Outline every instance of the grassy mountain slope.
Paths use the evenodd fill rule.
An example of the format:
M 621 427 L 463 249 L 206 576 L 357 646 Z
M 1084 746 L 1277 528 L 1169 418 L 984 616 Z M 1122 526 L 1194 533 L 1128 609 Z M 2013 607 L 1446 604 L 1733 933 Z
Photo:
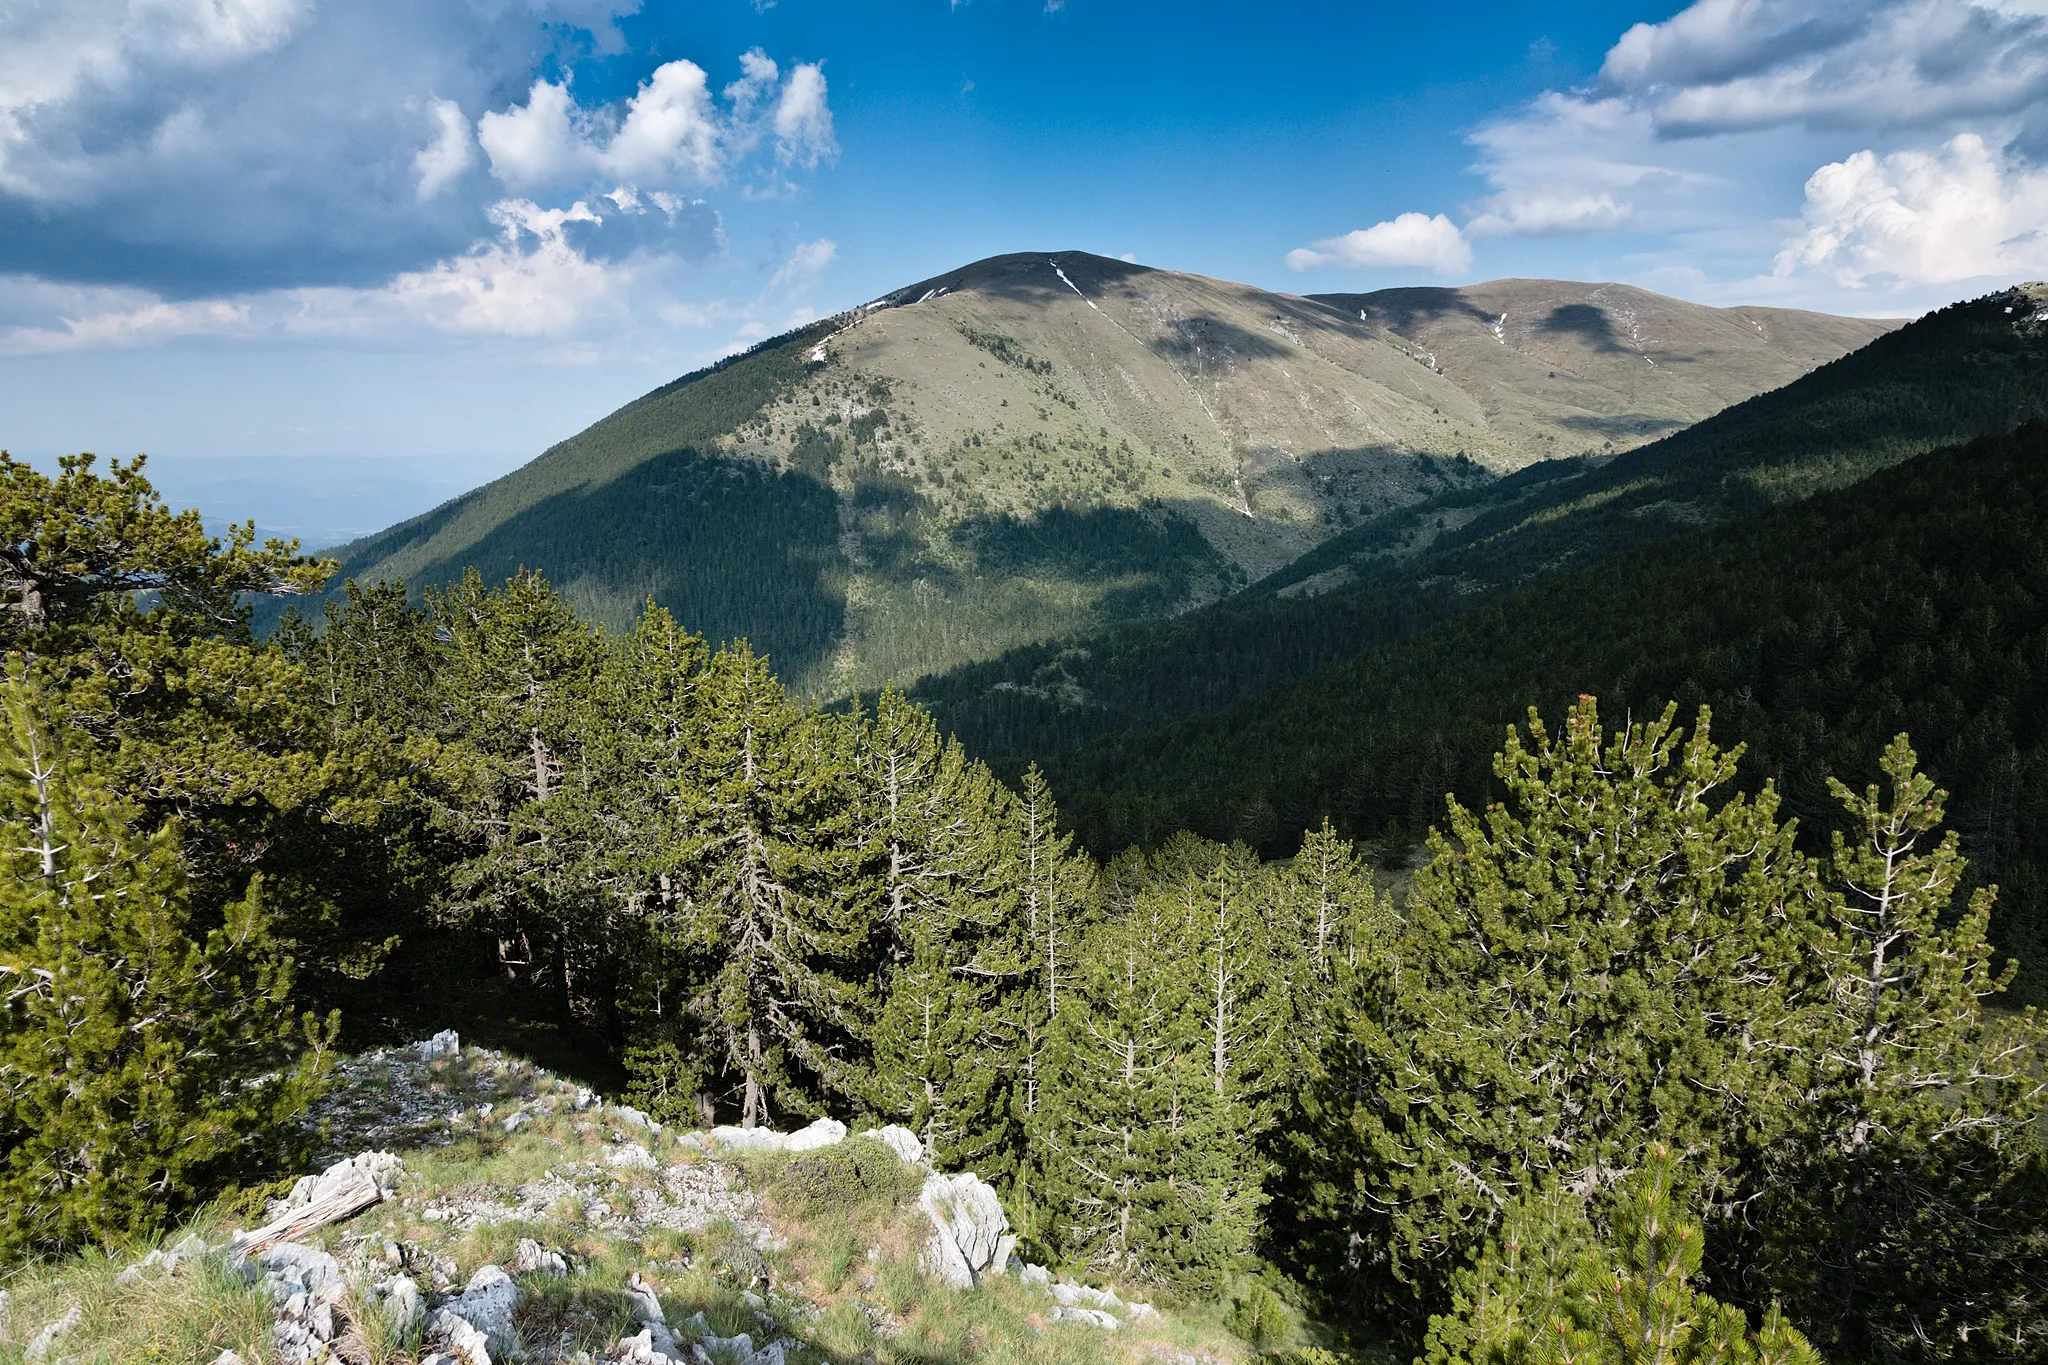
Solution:
M 1109 735 L 1155 728 L 1239 702 L 1539 580 L 1599 561 L 1610 555 L 1849 482 L 1923 450 L 2048 415 L 2048 343 L 2042 339 L 2037 294 L 2011 291 L 1933 313 L 1774 392 L 1751 399 L 1684 431 L 1608 460 L 1556 460 L 1484 486 L 1456 489 L 1340 533 L 1246 592 L 1202 611 L 1013 651 L 995 660 L 922 681 L 912 692 L 981 755 L 1018 762 L 1096 744 Z
M 1697 386 L 1649 401 L 1609 374 L 1622 362 L 1574 332 L 1556 344 L 1601 381 L 1568 399 L 1490 357 L 1446 370 L 1379 324 L 1323 303 L 1077 253 L 995 257 L 919 284 L 656 390 L 485 489 L 340 551 L 345 574 L 434 584 L 475 565 L 489 577 L 537 566 L 586 614 L 622 626 L 650 594 L 714 638 L 750 635 L 801 693 L 824 697 L 907 679 L 1071 632 L 1175 614 L 1223 597 L 1360 522 L 1545 458 L 1586 421 L 1620 422 L 1648 403 L 1668 422 L 1689 421 L 1804 366 L 1827 342 L 1790 350 L 1715 310 L 1676 304 L 1671 332 L 1693 365 L 1730 368 L 1723 392 Z M 1824 318 L 1805 327 L 1843 350 L 1886 325 Z
M 1653 711 L 1668 701 L 1714 707 L 1718 740 L 1748 743 L 1747 780 L 1773 779 L 1800 820 L 1815 831 L 1837 823 L 1825 776 L 1874 777 L 1883 743 L 1908 730 L 1929 772 L 1956 794 L 1949 817 L 1982 875 L 2006 888 L 1995 937 L 2006 950 L 2037 959 L 2048 946 L 2042 872 L 2048 869 L 2048 426 L 2035 422 L 2011 434 L 1924 454 L 1858 484 L 1722 527 L 1633 551 L 1509 596 L 1219 715 L 1101 745 L 1048 766 L 1063 809 L 1098 849 L 1157 839 L 1181 827 L 1284 849 L 1327 815 L 1355 836 L 1410 841 L 1439 817 L 1445 790 L 1472 804 L 1490 799 L 1489 761 L 1505 727 L 1534 705 L 1554 719 L 1578 693 L 1597 694 L 1610 718 Z M 2048 970 L 2030 973 L 2030 996 L 2048 994 Z
M 1660 437 L 1753 395 L 1775 389 L 1871 340 L 1894 324 L 1770 307 L 1711 308 L 1620 284 L 1507 279 L 1458 288 L 1399 288 L 1364 294 L 1322 294 L 1309 297 L 1385 329 L 1474 395 L 1490 429 L 1523 450 L 1551 455 L 1618 452 Z

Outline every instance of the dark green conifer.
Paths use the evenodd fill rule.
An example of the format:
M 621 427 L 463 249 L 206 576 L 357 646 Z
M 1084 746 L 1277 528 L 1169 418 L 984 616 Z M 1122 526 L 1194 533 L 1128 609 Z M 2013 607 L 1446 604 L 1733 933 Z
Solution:
M 174 823 L 145 836 L 136 829 L 137 812 L 64 746 L 33 685 L 16 669 L 0 685 L 0 1035 L 0 1256 L 71 1247 L 154 1229 L 236 1179 L 266 1177 L 308 1142 L 297 1122 L 323 1082 L 335 1027 L 296 1018 L 290 1004 L 292 965 L 271 938 L 259 878 L 212 923 L 194 913 Z

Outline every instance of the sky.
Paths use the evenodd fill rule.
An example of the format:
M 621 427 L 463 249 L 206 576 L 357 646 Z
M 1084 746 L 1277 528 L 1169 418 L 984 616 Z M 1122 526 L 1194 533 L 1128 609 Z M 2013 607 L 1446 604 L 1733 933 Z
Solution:
M 1219 3 L 1094 0 L 0 0 L 0 446 L 37 459 L 72 450 L 182 457 L 368 456 L 510 468 L 655 385 L 767 336 L 989 254 L 1082 249 L 1298 293 L 1534 276 L 1624 281 L 1706 303 L 1773 304 L 1904 316 L 2048 271 L 2048 0 L 1705 0 L 1694 3 Z

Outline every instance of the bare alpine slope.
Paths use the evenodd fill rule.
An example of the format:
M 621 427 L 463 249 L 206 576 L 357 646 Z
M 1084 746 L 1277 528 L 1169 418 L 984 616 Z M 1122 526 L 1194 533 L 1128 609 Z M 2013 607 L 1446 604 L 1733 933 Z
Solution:
M 1316 300 L 1074 252 L 997 256 L 911 286 L 655 390 L 495 483 L 338 552 L 346 575 L 435 585 L 474 566 L 488 578 L 537 567 L 588 615 L 623 626 L 650 596 L 714 639 L 748 636 L 802 693 L 823 698 L 917 677 L 1073 631 L 1174 614 L 1223 597 L 1364 520 L 1560 455 L 1622 448 L 1777 384 L 1882 333 L 1890 324 L 1770 310 L 1713 310 L 1617 287 L 1530 282 Z M 1483 315 L 1510 288 L 1501 339 Z M 1521 315 L 1548 302 L 1550 321 L 1519 332 Z

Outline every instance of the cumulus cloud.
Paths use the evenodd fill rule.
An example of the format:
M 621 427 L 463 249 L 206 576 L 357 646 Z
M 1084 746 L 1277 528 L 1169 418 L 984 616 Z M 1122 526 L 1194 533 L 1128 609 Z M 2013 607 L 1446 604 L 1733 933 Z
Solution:
M 103 347 L 136 347 L 194 336 L 256 341 L 367 339 L 422 332 L 457 337 L 611 343 L 679 326 L 704 327 L 737 314 L 725 304 L 677 303 L 688 254 L 675 250 L 678 223 L 703 250 L 719 243 L 717 215 L 700 201 L 622 191 L 592 201 L 547 208 L 529 199 L 501 199 L 486 211 L 493 233 L 459 254 L 371 287 L 318 286 L 260 291 L 226 297 L 180 300 L 125 286 L 68 285 L 22 276 L 0 277 L 0 354 L 20 355 Z M 805 260 L 830 260 L 831 243 L 816 243 Z M 667 231 L 647 232 L 649 220 L 666 223 Z
M 798 65 L 792 72 L 775 109 L 773 123 L 779 159 L 785 164 L 811 168 L 837 154 L 832 118 L 827 102 L 827 88 L 821 65 L 811 63 Z
M 1485 210 L 1467 224 L 1464 232 L 1471 236 L 1545 236 L 1610 230 L 1626 225 L 1634 215 L 1633 204 L 1618 201 L 1612 193 L 1538 187 L 1499 194 L 1485 201 Z
M 1845 288 L 1860 289 L 1870 284 L 1939 284 L 1987 276 L 2007 276 L 2048 271 L 2048 171 L 2018 163 L 1974 134 L 1964 134 L 1933 152 L 1907 150 L 1880 157 L 1868 149 L 1816 170 L 1805 186 L 1804 230 L 1784 243 L 1773 270 L 1780 278 L 1812 271 Z
M 1664 22 L 1637 24 L 1621 34 L 1588 87 L 1547 93 L 1471 131 L 1475 165 L 1489 192 L 1466 206 L 1466 240 L 1622 231 L 1661 236 L 1665 248 L 1634 254 L 1638 269 L 1672 278 L 1739 280 L 1827 306 L 1835 289 L 1918 285 L 2035 268 L 2031 233 L 2048 224 L 2035 191 L 2038 158 L 2048 151 L 2048 7 L 2039 0 L 1698 0 Z M 1802 210 L 1802 230 L 1788 241 L 1781 222 Z
M 0 6 L 0 221 L 8 229 L 8 266 L 32 276 L 194 297 L 320 285 L 367 288 L 456 257 L 499 231 L 489 212 L 507 194 L 557 208 L 625 186 L 681 192 L 735 178 L 755 144 L 780 133 L 780 110 L 790 108 L 789 153 L 771 166 L 813 166 L 830 153 L 830 119 L 821 77 L 788 78 L 764 53 L 747 53 L 722 105 L 696 61 L 671 61 L 655 69 L 631 96 L 608 106 L 581 102 L 574 74 L 584 55 L 624 51 L 614 17 L 638 9 L 638 0 L 351 0 L 347 5 L 291 0 L 69 0 L 64 4 Z
M 417 195 L 421 200 L 432 199 L 473 164 L 473 140 L 469 121 L 457 104 L 449 100 L 431 100 L 430 108 L 437 130 L 434 140 L 415 154 L 413 164 L 417 179 Z
M 1860 128 L 1923 128 L 1960 117 L 1981 118 L 2028 110 L 2048 92 L 2048 23 L 2037 6 L 1981 0 L 1701 0 L 1667 21 L 1632 26 L 1606 56 L 1600 83 L 1644 106 L 1665 136 L 1689 136 L 1798 123 Z
M 1313 248 L 1300 248 L 1290 252 L 1285 260 L 1291 269 L 1302 270 L 1331 265 L 1359 268 L 1421 268 L 1452 275 L 1469 268 L 1472 258 L 1471 248 L 1455 224 L 1442 214 L 1432 216 L 1408 211 L 1391 220 L 1314 243 Z

